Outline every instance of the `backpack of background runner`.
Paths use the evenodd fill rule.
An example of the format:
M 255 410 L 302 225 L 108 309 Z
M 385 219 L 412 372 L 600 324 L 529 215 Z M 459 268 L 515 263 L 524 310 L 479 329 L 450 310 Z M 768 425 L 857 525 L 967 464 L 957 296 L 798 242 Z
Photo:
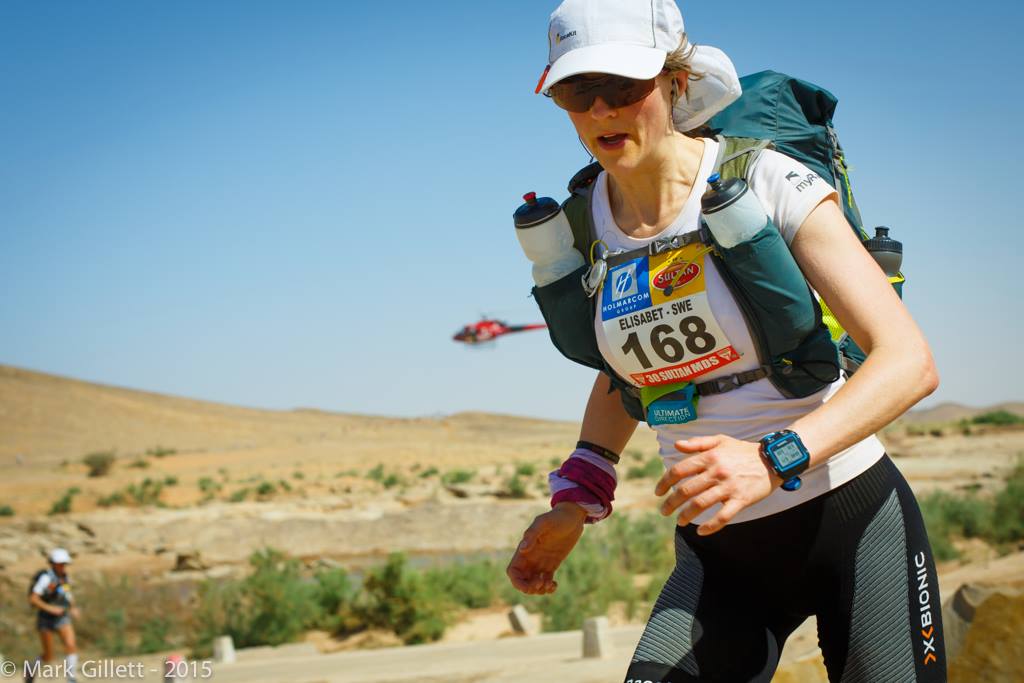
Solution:
M 853 194 L 844 153 L 832 124 L 832 119 L 838 100 L 832 93 L 816 85 L 775 71 L 763 71 L 740 78 L 743 95 L 708 122 L 712 133 L 727 137 L 750 138 L 770 141 L 776 150 L 799 161 L 828 182 L 837 191 L 844 214 L 851 227 L 863 243 L 869 239 Z M 864 361 L 865 354 L 845 332 L 826 305 L 820 300 L 824 320 L 851 372 Z M 902 296 L 903 275 L 889 278 L 898 294 Z
M 48 573 L 49 570 L 45 569 L 37 571 L 33 576 L 29 584 L 27 593 L 30 597 L 33 592 L 33 590 L 40 577 Z

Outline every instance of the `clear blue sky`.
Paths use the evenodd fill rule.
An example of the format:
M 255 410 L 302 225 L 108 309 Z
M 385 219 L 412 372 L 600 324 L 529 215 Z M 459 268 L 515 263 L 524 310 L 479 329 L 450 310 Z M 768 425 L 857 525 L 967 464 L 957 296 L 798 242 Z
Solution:
M 546 61 L 546 26 L 554 1 L 508 2 L 92 2 L 8 0 L 0 9 L 0 363 L 146 390 L 266 408 L 308 407 L 406 416 L 476 410 L 577 419 L 592 375 L 562 359 L 541 332 L 512 336 L 487 351 L 470 351 L 449 341 L 454 330 L 485 312 L 517 322 L 540 320 L 529 294 L 530 274 L 511 229 L 511 215 L 526 190 L 563 199 L 566 179 L 587 160 L 563 112 L 531 92 Z M 944 383 L 927 404 L 948 400 L 980 405 L 1024 397 L 1018 349 L 1024 339 L 1019 124 L 1023 118 L 1020 4 L 982 0 L 970 3 L 872 1 L 855 3 L 692 3 L 681 5 L 691 39 L 725 49 L 741 74 L 771 68 L 824 84 L 841 99 L 835 122 L 853 167 L 854 188 L 868 224 L 889 224 L 905 246 L 906 301 L 933 344 Z

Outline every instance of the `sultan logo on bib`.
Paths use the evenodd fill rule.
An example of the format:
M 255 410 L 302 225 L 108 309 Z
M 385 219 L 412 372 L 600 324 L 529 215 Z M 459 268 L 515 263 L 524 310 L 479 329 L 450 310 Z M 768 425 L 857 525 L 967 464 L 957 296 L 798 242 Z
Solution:
M 642 256 L 610 269 L 602 291 L 601 323 L 616 363 L 637 386 L 656 386 L 692 380 L 739 359 L 739 355 L 726 337 L 710 309 L 706 294 L 704 257 L 709 249 L 700 244 L 691 245 L 655 256 Z

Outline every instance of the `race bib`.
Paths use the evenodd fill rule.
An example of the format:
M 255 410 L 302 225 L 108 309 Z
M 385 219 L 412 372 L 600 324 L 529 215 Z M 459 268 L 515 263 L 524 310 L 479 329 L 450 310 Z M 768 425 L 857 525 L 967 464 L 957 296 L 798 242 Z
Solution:
M 642 255 L 609 268 L 602 290 L 600 318 L 610 351 L 616 356 L 616 363 L 638 387 L 657 386 L 690 381 L 740 359 L 739 355 L 726 337 L 711 311 L 707 298 L 705 280 L 705 257 L 709 249 L 700 243 L 696 243 L 657 255 Z

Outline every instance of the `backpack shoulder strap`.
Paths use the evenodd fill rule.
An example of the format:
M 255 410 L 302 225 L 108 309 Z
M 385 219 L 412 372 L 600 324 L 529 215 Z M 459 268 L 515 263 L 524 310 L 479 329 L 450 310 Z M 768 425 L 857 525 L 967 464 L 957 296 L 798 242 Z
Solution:
M 745 178 L 750 166 L 763 150 L 775 147 L 771 141 L 752 138 L 728 137 L 719 135 L 715 137 L 719 143 L 718 154 L 715 163 L 714 170 L 720 174 L 723 179 L 734 178 Z
M 585 258 L 590 264 L 590 251 L 594 233 L 590 209 L 590 204 L 594 182 L 603 169 L 598 162 L 593 162 L 576 173 L 569 182 L 568 189 L 571 196 L 561 205 L 570 224 L 574 240 L 574 246 Z

